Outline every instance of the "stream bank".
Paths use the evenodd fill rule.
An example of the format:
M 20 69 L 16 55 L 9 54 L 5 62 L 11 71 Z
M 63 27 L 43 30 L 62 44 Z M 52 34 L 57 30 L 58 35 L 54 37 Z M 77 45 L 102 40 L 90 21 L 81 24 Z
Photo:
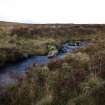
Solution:
M 71 53 L 76 49 L 83 47 L 87 45 L 87 42 L 83 41 L 85 42 L 80 42 L 80 44 L 70 43 L 64 43 L 62 46 L 62 47 L 58 52 L 56 56 L 50 59 L 47 55 L 43 56 L 32 56 L 28 58 L 23 60 L 20 62 L 18 62 L 14 64 L 8 65 L 10 66 L 5 67 L 0 70 L 0 83 L 2 86 L 6 86 L 7 85 L 16 83 L 18 77 L 22 76 L 31 65 L 35 63 L 36 64 L 46 64 L 50 62 L 52 62 L 52 60 L 57 59 L 57 60 L 64 59 L 64 55 L 67 53 Z

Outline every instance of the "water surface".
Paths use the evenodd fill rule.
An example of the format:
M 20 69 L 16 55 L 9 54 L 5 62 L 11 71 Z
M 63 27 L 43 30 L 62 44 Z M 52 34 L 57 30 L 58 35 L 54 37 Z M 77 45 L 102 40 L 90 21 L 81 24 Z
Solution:
M 21 76 L 23 74 L 24 74 L 28 67 L 34 63 L 39 64 L 47 64 L 47 63 L 52 61 L 52 59 L 63 59 L 66 52 L 67 53 L 72 53 L 74 50 L 84 46 L 88 44 L 85 42 L 81 42 L 79 46 L 72 45 L 68 43 L 65 43 L 62 47 L 58 54 L 55 58 L 49 59 L 47 55 L 43 56 L 34 56 L 27 59 L 18 63 L 14 64 L 12 64 L 6 67 L 1 69 L 0 72 L 0 83 L 3 87 L 5 85 L 14 84 L 16 81 L 16 77 Z

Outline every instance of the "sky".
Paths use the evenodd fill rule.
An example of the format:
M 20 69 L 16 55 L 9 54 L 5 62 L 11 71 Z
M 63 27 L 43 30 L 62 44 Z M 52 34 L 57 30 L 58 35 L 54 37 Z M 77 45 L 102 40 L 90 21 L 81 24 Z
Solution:
M 10 21 L 14 22 L 31 23 L 71 23 L 84 24 L 88 23 L 89 24 L 96 23 L 105 24 L 105 0 L 0 0 L 0 21 Z

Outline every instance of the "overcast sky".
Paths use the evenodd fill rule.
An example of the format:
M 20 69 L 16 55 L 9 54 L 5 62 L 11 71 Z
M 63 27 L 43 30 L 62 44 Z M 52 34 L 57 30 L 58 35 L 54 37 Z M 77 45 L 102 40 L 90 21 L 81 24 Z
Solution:
M 105 0 L 0 0 L 0 20 L 9 21 L 25 22 L 28 23 L 105 23 Z

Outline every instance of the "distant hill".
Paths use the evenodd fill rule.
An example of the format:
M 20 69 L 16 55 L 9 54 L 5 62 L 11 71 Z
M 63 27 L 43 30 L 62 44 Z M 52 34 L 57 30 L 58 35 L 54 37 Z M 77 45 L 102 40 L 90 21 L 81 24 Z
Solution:
M 100 31 L 105 31 L 105 24 L 27 24 L 23 23 L 9 22 L 0 21 L 0 29 L 5 30 L 3 31 L 9 32 L 12 34 L 10 35 L 17 34 L 18 36 L 22 36 L 27 34 L 28 36 L 45 35 L 51 35 L 49 36 L 53 35 L 51 36 L 58 35 L 78 35 L 76 34 L 81 35 L 79 34 L 83 35 L 82 34 L 84 35 L 89 34 L 95 34 Z

